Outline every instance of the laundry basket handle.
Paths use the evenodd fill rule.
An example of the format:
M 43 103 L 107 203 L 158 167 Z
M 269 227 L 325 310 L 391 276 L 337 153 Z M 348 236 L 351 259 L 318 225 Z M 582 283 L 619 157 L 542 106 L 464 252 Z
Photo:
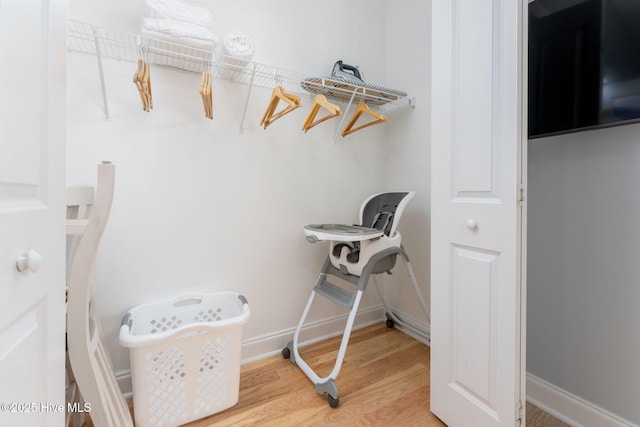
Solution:
M 133 324 L 134 320 L 130 311 L 123 316 L 121 323 L 119 337 L 120 344 L 126 347 L 137 347 L 165 340 L 169 338 L 174 339 L 185 338 L 204 331 L 219 331 L 231 327 L 235 327 L 246 323 L 250 316 L 250 310 L 247 299 L 242 295 L 238 294 L 237 298 L 242 305 L 242 312 L 231 318 L 221 320 L 214 323 L 204 322 L 198 322 L 181 326 L 177 328 L 152 334 L 136 335 L 132 333 Z
M 125 326 L 129 327 L 129 321 L 131 317 L 131 313 L 129 312 L 127 312 L 123 317 L 121 321 L 121 327 Z

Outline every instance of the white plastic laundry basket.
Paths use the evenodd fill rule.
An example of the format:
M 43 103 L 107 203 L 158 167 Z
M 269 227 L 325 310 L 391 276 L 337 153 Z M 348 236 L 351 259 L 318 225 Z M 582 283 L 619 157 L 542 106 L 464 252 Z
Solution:
M 130 310 L 123 318 L 119 336 L 120 344 L 130 349 L 135 421 L 137 427 L 171 427 L 181 425 L 214 414 L 237 404 L 239 393 L 240 361 L 242 330 L 250 315 L 247 299 L 234 291 L 209 294 L 184 294 L 171 300 L 141 305 Z

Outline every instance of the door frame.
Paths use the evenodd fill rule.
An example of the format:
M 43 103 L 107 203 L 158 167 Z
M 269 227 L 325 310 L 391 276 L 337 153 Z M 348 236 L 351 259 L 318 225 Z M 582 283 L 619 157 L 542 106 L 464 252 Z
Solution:
M 519 214 L 520 249 L 517 268 L 519 269 L 520 281 L 519 291 L 520 295 L 520 373 L 520 400 L 523 406 L 521 409 L 522 425 L 526 425 L 526 404 L 527 394 L 526 390 L 527 374 L 526 362 L 527 348 L 527 233 L 527 200 L 528 178 L 528 4 L 536 0 L 520 0 L 522 11 L 520 15 L 520 45 L 519 60 L 521 68 L 518 78 L 521 79 L 519 86 L 521 91 L 520 98 L 521 125 L 519 146 L 520 172 L 519 194 L 521 208 Z

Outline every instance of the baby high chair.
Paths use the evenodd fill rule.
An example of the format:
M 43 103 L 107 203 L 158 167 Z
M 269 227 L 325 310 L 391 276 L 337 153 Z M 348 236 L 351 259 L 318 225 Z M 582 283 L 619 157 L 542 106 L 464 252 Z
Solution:
M 362 295 L 366 288 L 370 274 L 391 273 L 399 253 L 404 261 L 419 302 L 429 320 L 429 312 L 420 291 L 408 257 L 401 243 L 401 236 L 397 229 L 403 210 L 416 192 L 393 192 L 375 194 L 364 200 L 360 210 L 360 225 L 328 224 L 307 225 L 303 228 L 308 242 L 330 241 L 329 252 L 292 339 L 282 351 L 283 358 L 291 358 L 293 363 L 298 365 L 307 376 L 315 385 L 316 390 L 321 394 L 327 393 L 330 406 L 336 408 L 339 404 L 338 390 L 335 382 L 343 361 L 351 331 Z M 302 358 L 298 350 L 300 333 L 316 295 L 320 295 L 350 310 L 334 367 L 328 377 L 320 378 Z M 421 335 L 428 335 L 415 326 L 401 320 L 389 309 L 376 281 L 376 286 L 384 307 L 388 328 L 397 324 Z M 356 286 L 355 293 L 328 281 L 329 276 L 337 277 Z

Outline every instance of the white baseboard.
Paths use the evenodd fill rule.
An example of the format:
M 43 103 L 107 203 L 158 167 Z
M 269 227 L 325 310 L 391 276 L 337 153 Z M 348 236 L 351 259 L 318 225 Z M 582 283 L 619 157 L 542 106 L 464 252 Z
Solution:
M 125 398 L 130 398 L 132 395 L 132 389 L 131 370 L 124 370 L 115 373 L 117 383 L 121 391 Z
M 574 427 L 640 427 L 603 409 L 550 383 L 531 374 L 527 374 L 527 401 L 548 413 Z
M 419 320 L 403 313 L 394 307 L 388 307 L 394 317 L 395 316 L 400 323 L 396 322 L 394 328 L 410 336 L 420 342 L 430 347 L 430 325 L 427 324 L 424 319 Z
M 280 353 L 287 343 L 293 339 L 295 328 L 285 330 L 244 341 L 242 345 L 242 364 L 251 362 L 275 355 Z M 348 314 L 344 314 L 305 325 L 303 329 L 303 336 L 314 337 L 299 343 L 302 346 L 343 334 Z M 353 331 L 385 320 L 382 305 L 359 310 L 354 321 Z M 116 373 L 116 378 L 121 391 L 128 399 L 132 394 L 131 371 L 125 370 Z
M 287 343 L 293 339 L 295 328 L 291 328 L 286 330 L 280 331 L 259 337 L 243 342 L 242 351 L 242 364 L 251 362 L 280 353 Z M 343 333 L 347 318 L 348 313 L 306 324 L 302 330 L 303 337 L 314 337 L 309 339 L 301 341 L 300 346 L 306 345 L 340 335 Z M 384 320 L 384 314 L 381 306 L 376 306 L 359 310 L 354 322 L 353 331 Z

